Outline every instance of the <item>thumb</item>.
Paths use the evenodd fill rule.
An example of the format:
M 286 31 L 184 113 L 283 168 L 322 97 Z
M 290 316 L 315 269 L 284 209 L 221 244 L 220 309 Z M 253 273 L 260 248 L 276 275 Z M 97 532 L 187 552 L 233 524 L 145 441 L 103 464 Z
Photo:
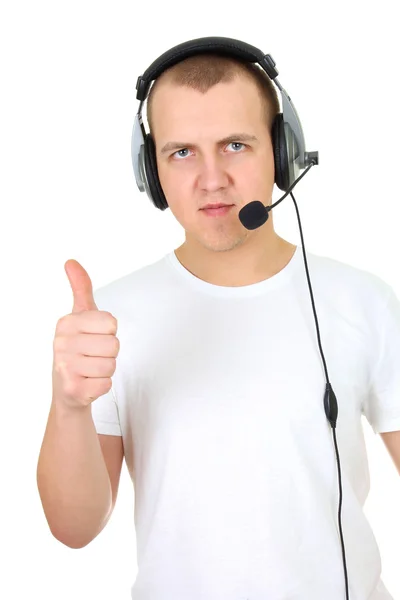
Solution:
M 74 313 L 89 310 L 98 310 L 94 300 L 91 280 L 85 269 L 75 259 L 70 259 L 65 263 L 64 268 L 67 274 L 73 293 L 73 307 L 72 312 Z

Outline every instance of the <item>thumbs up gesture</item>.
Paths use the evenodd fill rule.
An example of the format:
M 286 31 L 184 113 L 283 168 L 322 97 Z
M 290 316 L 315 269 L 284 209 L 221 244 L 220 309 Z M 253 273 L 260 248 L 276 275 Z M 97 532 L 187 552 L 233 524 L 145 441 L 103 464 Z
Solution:
M 73 297 L 73 305 L 72 312 L 60 318 L 57 322 L 53 345 L 53 401 L 74 409 L 86 407 L 93 401 L 111 389 L 112 383 L 111 377 L 115 372 L 116 360 L 119 350 L 119 341 L 116 336 L 117 328 L 117 320 L 109 311 L 99 311 L 94 300 L 91 280 L 85 269 L 75 260 L 66 261 L 64 267 L 72 289 Z

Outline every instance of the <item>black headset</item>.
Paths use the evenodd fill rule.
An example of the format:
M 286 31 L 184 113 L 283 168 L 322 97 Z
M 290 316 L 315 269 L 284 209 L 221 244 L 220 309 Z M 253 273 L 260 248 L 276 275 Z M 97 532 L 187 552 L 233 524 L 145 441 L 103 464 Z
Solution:
M 265 55 L 262 51 L 253 46 L 239 40 L 222 37 L 204 37 L 182 43 L 168 50 L 155 60 L 137 80 L 136 88 L 137 92 L 136 97 L 140 103 L 134 122 L 131 141 L 131 152 L 133 168 L 137 185 L 141 192 L 145 191 L 154 205 L 162 211 L 169 207 L 160 183 L 157 168 L 155 145 L 151 134 L 145 131 L 141 114 L 143 103 L 148 94 L 151 82 L 167 69 L 177 63 L 193 55 L 208 53 L 225 55 L 253 63 L 258 63 L 276 85 L 281 93 L 283 112 L 276 115 L 272 129 L 272 140 L 275 168 L 275 183 L 282 191 L 287 191 L 297 178 L 299 171 L 312 163 L 318 164 L 318 152 L 306 152 L 304 136 L 300 120 L 291 100 L 276 78 L 278 74 L 274 61 L 270 54 Z
M 276 202 L 267 206 L 256 200 L 243 207 L 237 217 L 247 229 L 254 229 L 264 224 L 268 217 L 269 211 L 277 205 L 290 193 L 296 209 L 302 243 L 302 248 L 305 267 L 315 321 L 320 352 L 325 372 L 326 382 L 324 397 L 324 407 L 326 416 L 332 428 L 338 468 L 339 490 L 339 512 L 338 517 L 345 582 L 346 600 L 349 600 L 347 566 L 341 520 L 342 494 L 341 472 L 336 433 L 338 410 L 337 400 L 329 379 L 327 367 L 321 344 L 319 328 L 309 273 L 303 236 L 298 208 L 291 190 L 313 165 L 319 165 L 318 152 L 306 152 L 304 135 L 299 117 L 291 100 L 276 78 L 278 74 L 273 58 L 255 47 L 239 40 L 222 37 L 204 37 L 182 43 L 168 50 L 155 60 L 137 80 L 136 89 L 140 105 L 134 121 L 131 143 L 131 151 L 133 168 L 137 185 L 140 191 L 145 191 L 154 205 L 162 211 L 169 207 L 159 181 L 154 140 L 147 134 L 143 125 L 141 113 L 143 103 L 148 94 L 151 82 L 167 69 L 177 63 L 193 55 L 208 53 L 225 55 L 252 63 L 258 63 L 280 90 L 282 102 L 283 112 L 276 115 L 271 132 L 275 166 L 275 183 L 285 194 Z M 307 170 L 298 177 L 298 172 L 303 169 Z

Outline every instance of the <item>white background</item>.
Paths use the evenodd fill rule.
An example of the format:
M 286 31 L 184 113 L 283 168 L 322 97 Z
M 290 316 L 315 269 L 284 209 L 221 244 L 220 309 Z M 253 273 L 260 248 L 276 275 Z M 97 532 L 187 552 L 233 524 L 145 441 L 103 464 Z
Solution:
M 135 82 L 153 60 L 170 47 L 196 37 L 216 35 L 238 38 L 272 54 L 279 72 L 278 79 L 293 100 L 304 127 L 307 150 L 319 150 L 320 161 L 293 190 L 301 215 L 306 249 L 370 271 L 390 283 L 400 297 L 399 193 L 397 188 L 399 124 L 398 112 L 399 60 L 397 2 L 255 2 L 238 4 L 207 1 L 163 4 L 89 0 L 14 2 L 3 3 L 0 16 L 1 96 L 0 126 L 1 214 L 1 379 L 2 385 L 0 533 L 2 561 L 0 597 L 9 600 L 31 598 L 66 600 L 128 600 L 136 572 L 135 536 L 133 518 L 134 492 L 124 463 L 118 501 L 110 522 L 98 538 L 82 550 L 68 549 L 51 536 L 36 487 L 36 465 L 51 402 L 52 342 L 57 319 L 72 310 L 72 295 L 63 263 L 75 257 L 89 272 L 95 289 L 155 260 L 182 243 L 185 234 L 169 210 L 159 212 L 136 187 L 131 166 L 130 135 L 137 106 Z M 365 507 L 382 553 L 383 579 L 394 598 L 399 600 L 400 478 L 379 436 L 363 421 L 371 470 L 371 491 Z M 274 226 L 280 235 L 297 245 L 300 239 L 294 203 L 289 197 L 274 210 Z M 273 202 L 283 194 L 275 186 Z

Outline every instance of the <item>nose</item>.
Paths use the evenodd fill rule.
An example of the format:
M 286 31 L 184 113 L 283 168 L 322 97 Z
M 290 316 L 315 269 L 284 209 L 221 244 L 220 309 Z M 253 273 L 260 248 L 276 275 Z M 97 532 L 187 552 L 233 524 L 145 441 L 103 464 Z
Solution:
M 226 166 L 224 165 L 223 158 L 215 155 L 203 156 L 199 168 L 198 185 L 201 190 L 211 193 L 211 192 L 215 192 L 227 186 L 229 182 L 229 176 L 226 170 Z

